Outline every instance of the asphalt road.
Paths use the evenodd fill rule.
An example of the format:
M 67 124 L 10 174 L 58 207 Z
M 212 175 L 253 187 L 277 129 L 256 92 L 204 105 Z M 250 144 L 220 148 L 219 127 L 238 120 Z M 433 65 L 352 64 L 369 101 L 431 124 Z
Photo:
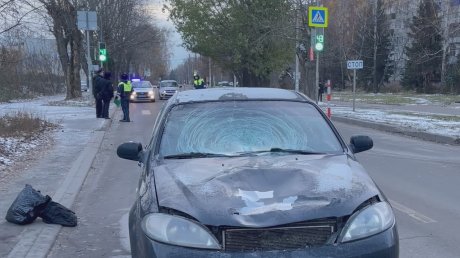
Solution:
M 457 232 L 460 228 L 460 193 L 458 186 L 460 179 L 460 147 L 440 145 L 363 128 L 336 123 L 337 127 L 347 141 L 352 134 L 367 134 L 374 139 L 375 148 L 357 156 L 361 162 L 391 201 L 394 207 L 400 234 L 400 246 L 401 257 L 458 257 L 460 236 Z M 136 163 L 119 159 L 114 152 L 119 143 L 131 140 L 147 143 L 155 117 L 159 110 L 162 102 L 155 103 L 137 103 L 131 105 L 131 113 L 132 123 L 118 123 L 120 111 L 111 128 L 107 133 L 99 153 L 73 208 L 79 218 L 80 225 L 76 228 L 63 228 L 49 256 L 53 258 L 70 257 L 129 257 L 129 244 L 127 228 L 127 215 L 134 198 L 139 172 Z
M 374 141 L 374 149 L 357 155 L 359 160 L 392 203 L 398 223 L 400 238 L 400 251 L 401 257 L 459 257 L 460 249 L 458 245 L 460 241 L 460 208 L 458 204 L 460 199 L 460 193 L 458 185 L 460 181 L 460 147 L 443 145 L 377 131 L 343 124 L 335 123 L 342 135 L 347 141 L 351 135 L 362 134 L 371 136 Z
M 154 103 L 133 103 L 130 107 L 131 123 L 120 123 L 121 109 L 116 112 L 112 126 L 107 132 L 100 151 L 73 207 L 79 219 L 79 225 L 75 228 L 62 228 L 53 248 L 48 256 L 57 258 L 70 257 L 130 257 L 130 252 L 128 234 L 128 213 L 134 200 L 140 170 L 136 162 L 119 159 L 116 154 L 116 149 L 119 144 L 128 141 L 136 141 L 146 144 L 151 134 L 154 121 L 161 107 L 163 101 Z

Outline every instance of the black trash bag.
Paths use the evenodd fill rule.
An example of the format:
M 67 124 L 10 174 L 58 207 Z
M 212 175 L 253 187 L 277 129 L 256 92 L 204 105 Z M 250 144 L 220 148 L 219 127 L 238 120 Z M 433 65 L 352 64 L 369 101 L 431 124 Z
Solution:
M 32 188 L 30 185 L 26 184 L 25 187 L 19 194 L 8 210 L 5 219 L 9 222 L 21 225 L 29 224 L 33 222 L 45 207 L 52 199 L 48 196 L 44 196 L 38 191 Z
M 53 201 L 50 201 L 38 216 L 41 217 L 44 222 L 48 224 L 57 224 L 68 227 L 75 227 L 77 224 L 77 218 L 74 212 L 60 204 Z

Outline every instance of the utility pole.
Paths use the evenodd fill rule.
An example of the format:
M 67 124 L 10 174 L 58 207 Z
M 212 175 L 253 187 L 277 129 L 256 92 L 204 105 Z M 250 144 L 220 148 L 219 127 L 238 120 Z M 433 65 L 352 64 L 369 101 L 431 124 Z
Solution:
M 86 31 L 87 59 L 87 66 L 88 72 L 87 79 L 87 83 L 89 90 L 89 92 L 92 92 L 93 88 L 91 74 L 92 76 L 92 65 L 90 49 L 90 43 L 89 16 L 89 10 L 87 11 L 86 12 Z
M 377 25 L 378 5 L 378 0 L 374 0 L 373 15 L 374 13 L 373 22 L 374 20 L 373 37 L 374 42 L 373 47 L 373 69 L 372 73 L 373 77 L 373 87 L 374 93 L 377 93 L 378 91 L 377 78 L 377 70 L 376 72 L 377 66 L 377 49 L 378 45 L 377 38 Z
M 299 58 L 297 52 L 299 48 L 299 24 L 299 20 L 301 3 L 300 0 L 299 0 L 297 5 L 296 12 L 296 26 L 295 28 L 296 32 L 296 36 L 295 63 L 295 73 L 294 77 L 295 81 L 295 91 L 299 91 L 299 82 L 300 78 L 299 65 Z
M 212 66 L 211 68 L 212 62 L 210 57 L 208 57 L 209 67 L 209 72 L 208 83 L 208 87 L 211 87 L 212 85 Z

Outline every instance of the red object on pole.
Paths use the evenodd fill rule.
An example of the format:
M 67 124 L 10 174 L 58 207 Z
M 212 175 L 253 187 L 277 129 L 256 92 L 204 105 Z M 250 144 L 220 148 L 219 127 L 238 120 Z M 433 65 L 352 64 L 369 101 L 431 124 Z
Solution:
M 330 103 L 332 94 L 331 85 L 332 87 L 331 82 L 330 80 L 327 80 L 326 85 L 327 93 L 326 97 L 327 103 L 327 116 L 330 120 L 331 116 L 331 112 Z
M 314 52 L 312 47 L 310 47 L 309 52 L 309 57 L 310 61 L 314 61 Z

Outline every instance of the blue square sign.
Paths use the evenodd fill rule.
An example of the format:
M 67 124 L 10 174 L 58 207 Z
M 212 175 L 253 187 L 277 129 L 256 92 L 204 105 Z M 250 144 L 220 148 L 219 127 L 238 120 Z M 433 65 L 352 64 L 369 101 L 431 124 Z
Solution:
M 309 26 L 312 27 L 319 27 L 326 28 L 328 25 L 328 9 L 324 7 L 318 7 L 310 6 L 309 9 L 309 16 L 308 14 L 309 20 Z

